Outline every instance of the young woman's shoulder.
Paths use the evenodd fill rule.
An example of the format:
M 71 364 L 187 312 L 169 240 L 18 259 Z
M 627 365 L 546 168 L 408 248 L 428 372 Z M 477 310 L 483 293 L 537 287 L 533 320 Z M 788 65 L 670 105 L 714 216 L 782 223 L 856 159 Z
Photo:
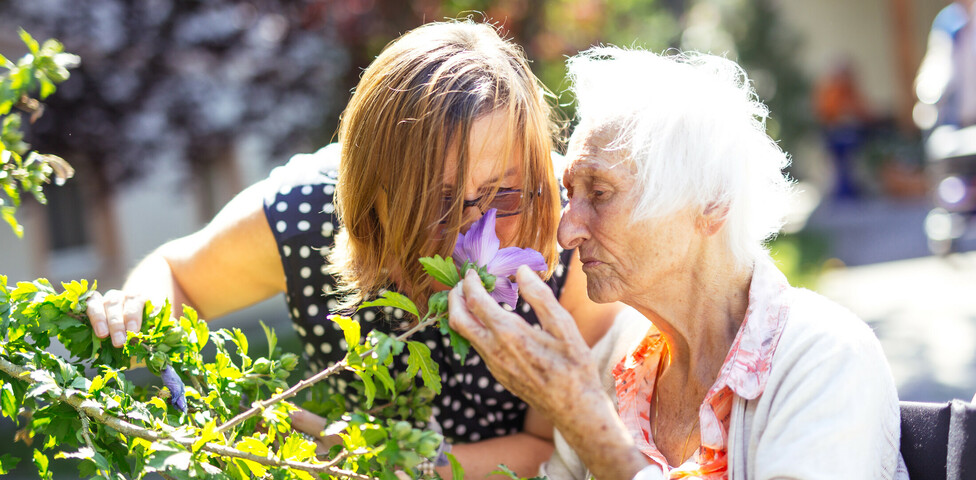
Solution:
M 281 194 L 286 194 L 291 190 L 296 188 L 326 184 L 335 184 L 337 179 L 340 160 L 340 144 L 332 143 L 312 153 L 294 155 L 287 163 L 272 170 L 266 182 L 265 203 L 273 202 L 276 195 Z

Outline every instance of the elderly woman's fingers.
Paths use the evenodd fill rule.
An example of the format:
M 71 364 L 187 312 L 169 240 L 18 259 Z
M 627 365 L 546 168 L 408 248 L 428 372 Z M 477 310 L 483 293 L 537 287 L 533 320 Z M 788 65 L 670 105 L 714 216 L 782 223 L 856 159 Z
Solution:
M 479 350 L 489 342 L 490 332 L 486 329 L 484 324 L 469 311 L 466 304 L 466 300 L 462 293 L 461 284 L 450 291 L 448 298 L 449 302 L 449 323 L 451 327 L 471 342 Z
M 486 327 L 494 331 L 498 325 L 499 321 L 512 315 L 502 308 L 487 292 L 481 282 L 480 278 L 473 270 L 469 270 L 466 274 L 461 283 L 462 293 L 467 310 Z
M 550 288 L 543 282 L 539 276 L 528 267 L 523 265 L 517 270 L 516 279 L 519 285 L 520 294 L 533 309 L 543 329 L 559 340 L 583 340 L 571 315 L 561 306 Z

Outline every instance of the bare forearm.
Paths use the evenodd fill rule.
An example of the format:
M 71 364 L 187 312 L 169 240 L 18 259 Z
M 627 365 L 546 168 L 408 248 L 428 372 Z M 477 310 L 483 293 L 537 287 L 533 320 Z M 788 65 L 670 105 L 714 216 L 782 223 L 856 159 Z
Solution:
M 514 471 L 521 477 L 533 477 L 538 473 L 540 465 L 551 456 L 553 449 L 552 443 L 527 433 L 518 433 L 512 435 L 481 441 L 476 443 L 455 445 L 451 453 L 458 459 L 465 471 L 465 478 L 476 479 L 488 477 L 490 473 L 498 469 L 498 464 L 503 464 Z M 451 478 L 451 471 L 450 466 L 436 468 L 438 472 L 443 478 Z

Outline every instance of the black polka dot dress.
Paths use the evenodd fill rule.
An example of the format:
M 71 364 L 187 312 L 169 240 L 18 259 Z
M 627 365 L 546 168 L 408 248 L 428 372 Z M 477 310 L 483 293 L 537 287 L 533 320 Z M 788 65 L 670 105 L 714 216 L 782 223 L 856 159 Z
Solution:
M 275 169 L 269 178 L 264 204 L 266 217 L 275 237 L 286 276 L 287 288 L 286 299 L 294 327 L 303 340 L 304 354 L 311 370 L 316 372 L 343 358 L 347 345 L 339 326 L 326 317 L 339 305 L 335 293 L 335 279 L 326 273 L 326 256 L 334 244 L 334 235 L 338 229 L 333 200 L 335 189 L 338 149 L 333 144 L 314 154 L 296 156 L 286 165 Z M 437 328 L 427 328 L 410 338 L 426 344 L 431 350 L 431 357 L 438 364 L 442 382 L 442 392 L 434 399 L 432 411 L 447 437 L 454 442 L 471 442 L 521 432 L 527 406 L 493 378 L 483 361 L 473 349 L 463 365 L 450 347 L 448 340 Z M 392 335 L 411 322 L 410 314 L 398 309 L 386 307 L 359 310 L 353 318 L 360 322 L 364 337 L 373 328 Z M 332 389 L 354 402 L 359 401 L 356 390 L 347 387 L 353 377 L 337 375 L 326 380 Z M 571 251 L 564 251 L 549 283 L 558 297 L 563 285 Z M 532 324 L 538 324 L 535 313 L 520 299 L 514 310 Z M 390 371 L 393 375 L 406 369 L 406 350 L 403 356 L 395 359 Z

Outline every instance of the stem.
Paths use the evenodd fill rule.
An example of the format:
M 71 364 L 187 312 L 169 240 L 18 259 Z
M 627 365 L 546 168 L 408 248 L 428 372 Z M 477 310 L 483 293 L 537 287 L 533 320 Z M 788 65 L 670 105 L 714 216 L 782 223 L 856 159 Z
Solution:
M 101 404 L 77 394 L 66 395 L 65 391 L 61 390 L 60 401 L 68 404 L 82 415 L 114 429 L 126 436 L 141 438 L 153 442 L 170 440 L 186 447 L 191 447 L 198 437 L 169 436 L 133 424 L 105 412 Z M 336 468 L 332 462 L 326 464 L 291 461 L 259 456 L 219 444 L 207 443 L 201 449 L 220 456 L 249 460 L 266 466 L 283 467 L 314 473 L 321 473 L 358 480 L 379 480 L 372 477 L 347 470 Z M 30 370 L 10 362 L 5 358 L 0 357 L 0 369 L 12 377 L 32 384 L 36 382 L 29 376 Z
M 87 446 L 92 450 L 93 454 L 97 451 L 92 441 L 89 433 L 90 427 L 90 422 L 87 415 L 84 413 L 79 411 L 79 415 L 81 422 L 81 432 Z M 109 477 L 108 472 L 98 469 L 99 473 Z
M 223 433 L 237 424 L 259 413 L 269 406 L 294 396 L 299 392 L 332 375 L 348 366 L 348 362 L 346 358 L 307 379 L 302 380 L 283 392 L 266 400 L 255 402 L 251 408 L 229 420 L 217 428 L 216 432 Z M 422 329 L 438 321 L 438 316 L 419 323 L 402 334 L 396 337 L 395 340 L 402 341 Z M 363 353 L 360 358 L 366 358 L 374 352 L 375 347 Z

